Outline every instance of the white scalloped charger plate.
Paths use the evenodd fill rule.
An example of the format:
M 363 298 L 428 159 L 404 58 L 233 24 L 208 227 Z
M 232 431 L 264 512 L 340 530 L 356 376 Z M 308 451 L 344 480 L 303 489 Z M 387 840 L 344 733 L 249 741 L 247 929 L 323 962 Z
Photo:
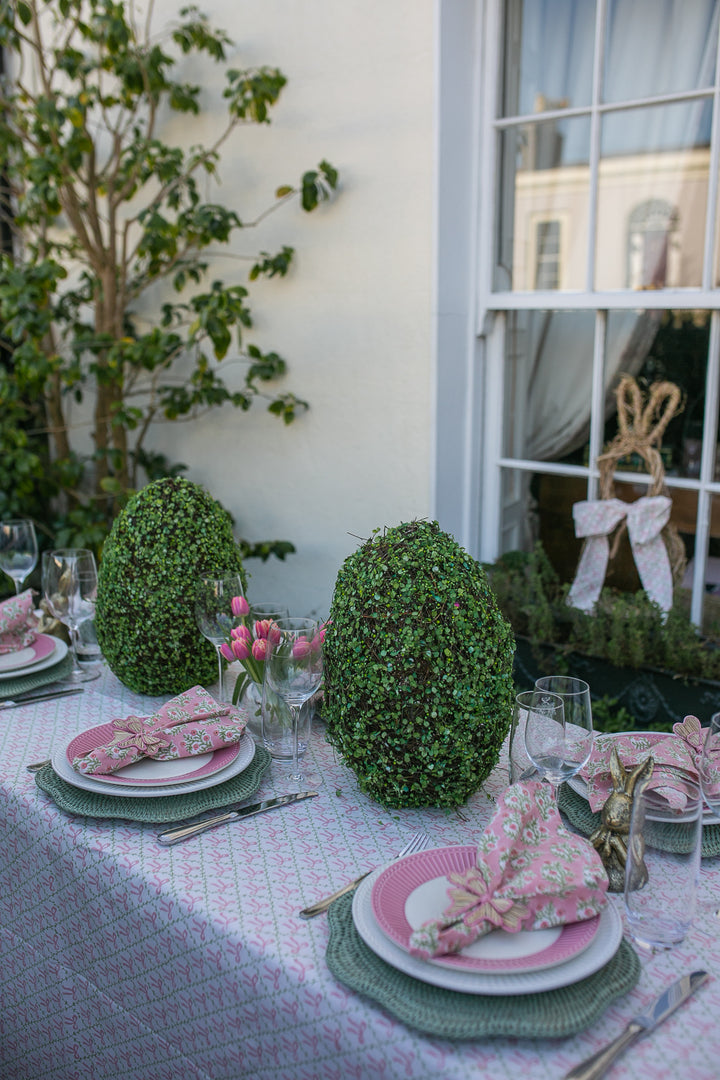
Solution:
M 372 891 L 373 914 L 380 929 L 400 948 L 409 951 L 409 939 L 413 930 L 441 913 L 448 905 L 448 874 L 465 871 L 476 863 L 476 846 L 468 845 L 446 847 L 420 852 L 393 862 L 380 875 Z M 521 931 L 513 934 L 499 929 L 482 937 L 456 954 L 434 958 L 426 962 L 449 968 L 488 973 L 502 973 L 535 971 L 563 964 L 590 946 L 599 928 L 599 916 L 584 921 L 537 931 Z
M 590 945 L 576 956 L 554 967 L 531 971 L 503 973 L 486 973 L 460 969 L 453 969 L 415 957 L 390 940 L 377 925 L 372 906 L 372 890 L 383 869 L 374 872 L 359 885 L 355 893 L 352 910 L 355 927 L 366 945 L 382 959 L 397 969 L 425 983 L 465 993 L 494 996 L 504 996 L 536 993 L 570 985 L 594 973 L 612 959 L 620 945 L 623 933 L 622 920 L 611 900 L 600 915 L 598 929 Z
M 52 756 L 52 768 L 65 781 L 78 788 L 105 795 L 139 798 L 146 797 L 163 797 L 203 790 L 236 776 L 249 766 L 254 757 L 256 747 L 251 735 L 246 732 L 237 744 L 210 753 L 168 762 L 156 762 L 149 758 L 127 767 L 135 770 L 134 783 L 119 784 L 94 776 L 79 773 L 72 766 L 68 756 L 75 743 L 74 757 L 83 744 L 76 741 L 89 732 L 84 732 Z M 153 771 L 153 783 L 138 783 L 138 770 L 141 777 L 143 766 Z M 158 774 L 158 769 L 167 766 L 163 780 Z M 109 725 L 101 725 L 95 729 L 90 732 L 101 731 Z M 178 774 L 178 766 L 185 771 L 185 775 Z
M 24 664 L 19 668 L 0 670 L 0 680 L 7 680 L 39 672 L 60 663 L 68 653 L 68 646 L 61 638 L 56 638 L 51 635 L 39 635 L 35 645 L 43 639 L 50 644 L 43 647 L 49 650 L 45 655 L 28 663 Z

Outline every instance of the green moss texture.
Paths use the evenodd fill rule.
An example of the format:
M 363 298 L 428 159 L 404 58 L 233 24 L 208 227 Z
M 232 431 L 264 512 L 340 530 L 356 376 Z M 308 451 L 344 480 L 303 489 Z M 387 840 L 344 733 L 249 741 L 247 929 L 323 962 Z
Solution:
M 110 669 L 130 690 L 149 695 L 175 695 L 194 685 L 211 683 L 217 679 L 217 655 L 214 646 L 199 634 L 194 615 L 195 592 L 200 577 L 243 570 L 240 553 L 233 536 L 230 514 L 199 485 L 185 479 L 162 479 L 148 485 L 132 497 L 115 522 L 104 546 L 100 563 L 96 618 L 97 639 Z
M 496 763 L 512 717 L 514 638 L 510 627 L 501 614 L 481 566 L 434 522 L 414 521 L 378 533 L 345 561 L 336 581 L 325 645 L 324 715 L 329 739 L 356 775 L 360 789 L 387 807 L 457 807 L 477 791 Z

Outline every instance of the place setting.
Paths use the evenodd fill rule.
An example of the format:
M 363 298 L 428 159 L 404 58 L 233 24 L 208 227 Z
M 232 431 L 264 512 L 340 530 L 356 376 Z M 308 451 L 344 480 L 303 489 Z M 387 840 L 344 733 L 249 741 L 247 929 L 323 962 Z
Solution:
M 35 614 L 32 590 L 28 589 L 0 603 L 0 701 L 14 700 L 23 695 L 28 695 L 68 678 L 72 670 L 72 663 L 67 645 L 61 638 L 37 631 L 39 620 Z
M 128 716 L 90 727 L 54 749 L 50 760 L 35 770 L 36 783 L 63 809 L 73 814 L 168 824 L 185 821 L 207 811 L 242 803 L 256 792 L 273 759 L 286 772 L 295 793 L 272 801 L 273 807 L 317 794 L 300 790 L 308 781 L 300 770 L 309 735 L 303 728 L 303 705 L 321 683 L 323 631 L 314 620 L 304 618 L 250 619 L 255 613 L 241 594 L 237 574 L 215 579 L 204 578 L 200 584 L 195 612 L 200 629 L 216 646 L 219 662 L 218 692 L 224 699 L 224 663 L 238 659 L 243 662 L 243 676 L 233 688 L 231 704 L 215 698 L 199 684 L 169 700 L 149 716 Z M 260 688 L 264 714 L 283 727 L 283 750 L 276 746 L 266 722 L 256 734 L 250 728 L 251 717 L 241 691 L 251 683 Z M 199 822 L 176 836 L 175 831 L 157 837 L 162 844 L 174 843 L 205 830 L 207 822 Z
M 247 717 L 245 711 L 216 701 L 202 686 L 195 686 L 168 701 L 148 717 L 128 716 L 94 726 L 78 734 L 54 750 L 51 759 L 35 772 L 36 783 L 63 810 L 78 815 L 159 823 L 176 822 L 251 796 L 257 789 L 270 764 L 270 754 L 247 733 Z
M 607 879 L 599 856 L 584 838 L 568 832 L 560 818 L 551 787 L 536 780 L 512 784 L 500 798 L 493 818 L 477 845 L 432 848 L 402 858 L 366 877 L 353 893 L 336 900 L 328 910 L 330 937 L 326 954 L 327 965 L 338 980 L 374 1000 L 410 1026 L 437 1037 L 470 1039 L 490 1036 L 565 1037 L 587 1028 L 613 1000 L 631 990 L 640 976 L 640 959 L 624 939 L 621 915 L 606 895 Z

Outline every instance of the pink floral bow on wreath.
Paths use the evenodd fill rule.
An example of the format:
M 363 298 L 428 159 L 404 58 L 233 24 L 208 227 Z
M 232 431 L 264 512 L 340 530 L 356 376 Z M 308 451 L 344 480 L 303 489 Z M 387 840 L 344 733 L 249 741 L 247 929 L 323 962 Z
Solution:
M 145 757 L 151 757 L 157 760 L 169 760 L 199 755 L 238 742 L 244 733 L 248 718 L 243 710 L 220 704 L 200 686 L 196 686 L 172 699 L 149 717 L 132 716 L 111 721 L 115 734 L 111 741 L 75 758 L 72 767 L 85 774 L 105 774 L 114 772 Z
M 606 902 L 607 876 L 599 855 L 585 838 L 569 833 L 562 824 L 552 792 L 545 784 L 534 781 L 512 785 L 500 799 L 493 819 L 478 843 L 477 864 L 466 871 L 448 874 L 448 897 L 451 902 L 439 918 L 428 921 L 410 936 L 410 952 L 425 959 L 455 953 L 497 927 L 509 932 L 541 929 L 589 919 L 599 914 Z
M 32 644 L 37 637 L 36 628 L 38 624 L 38 620 L 34 613 L 34 607 L 32 590 L 28 589 L 18 595 L 14 596 L 0 604 L 0 654 L 16 652 Z
M 577 502 L 573 507 L 576 537 L 586 539 L 576 574 L 567 600 L 570 605 L 585 611 L 591 610 L 599 597 L 606 575 L 610 549 L 608 537 L 622 520 L 626 519 L 631 548 L 641 582 L 648 596 L 665 612 L 669 612 L 673 598 L 672 572 L 666 547 L 661 534 L 670 517 L 672 502 L 667 496 L 643 496 L 630 504 L 616 498 Z

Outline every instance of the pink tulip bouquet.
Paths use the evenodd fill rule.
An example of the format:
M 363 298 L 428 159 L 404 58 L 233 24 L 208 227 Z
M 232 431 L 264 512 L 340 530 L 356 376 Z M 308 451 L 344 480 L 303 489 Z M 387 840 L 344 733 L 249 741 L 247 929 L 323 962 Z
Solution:
M 241 619 L 240 624 L 232 629 L 229 640 L 220 646 L 220 652 L 228 662 L 239 661 L 244 669 L 243 674 L 236 680 L 232 700 L 235 705 L 251 682 L 261 687 L 263 682 L 265 661 L 267 657 L 269 648 L 280 643 L 281 633 L 276 623 L 269 619 L 255 621 L 252 628 L 248 625 L 251 608 L 244 596 L 236 596 L 230 601 L 233 617 Z
M 231 630 L 229 639 L 220 646 L 220 652 L 228 662 L 239 661 L 244 669 L 242 674 L 236 681 L 232 699 L 236 705 L 251 682 L 261 687 L 263 682 L 265 662 L 272 648 L 284 647 L 282 631 L 273 619 L 255 620 L 251 628 L 248 624 L 251 608 L 244 596 L 235 596 L 230 603 L 233 616 L 242 622 Z M 325 635 L 325 623 L 311 640 L 303 639 L 295 640 L 289 647 L 297 659 L 321 649 Z

